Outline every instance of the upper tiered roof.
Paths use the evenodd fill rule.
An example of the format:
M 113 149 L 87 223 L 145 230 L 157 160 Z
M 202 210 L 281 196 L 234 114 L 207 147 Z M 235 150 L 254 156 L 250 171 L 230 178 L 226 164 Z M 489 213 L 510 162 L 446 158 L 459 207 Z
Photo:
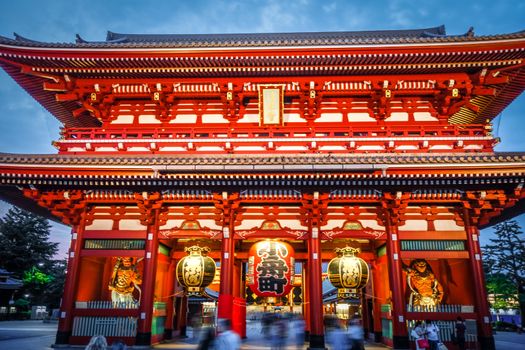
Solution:
M 433 75 L 454 74 L 468 74 L 474 85 L 485 89 L 483 94 L 478 94 L 482 89 L 468 91 L 467 101 L 474 109 L 465 108 L 449 118 L 452 123 L 481 123 L 496 116 L 525 89 L 525 31 L 507 34 L 475 36 L 472 29 L 461 35 L 447 35 L 444 26 L 410 30 L 343 32 L 244 34 L 183 34 L 173 35 L 108 33 L 106 41 L 88 41 L 78 36 L 75 43 L 49 43 L 32 40 L 16 34 L 14 39 L 0 37 L 0 65 L 41 104 L 67 126 L 90 127 L 100 125 L 93 115 L 72 113 L 82 104 L 79 100 L 58 100 L 56 88 L 66 90 L 79 81 L 117 83 L 124 80 L 139 81 L 154 85 L 156 81 L 181 81 L 203 79 L 210 83 L 224 84 L 235 79 L 241 84 L 252 79 L 287 82 L 296 79 L 340 79 L 347 77 L 366 79 L 371 76 L 421 77 L 427 80 Z
M 446 28 L 442 25 L 437 27 L 419 29 L 399 30 L 351 31 L 319 32 L 264 33 L 199 34 L 140 34 L 107 32 L 106 41 L 94 41 L 86 40 L 77 34 L 75 43 L 52 43 L 33 40 L 14 33 L 15 39 L 0 36 L 0 44 L 31 47 L 76 48 L 151 48 L 155 47 L 172 48 L 194 48 L 213 47 L 217 48 L 236 47 L 287 47 L 343 45 L 347 46 L 364 45 L 408 44 L 425 43 L 489 41 L 496 40 L 518 39 L 525 37 L 525 30 L 515 33 L 483 36 L 475 36 L 472 27 L 465 34 L 455 35 L 446 35 Z

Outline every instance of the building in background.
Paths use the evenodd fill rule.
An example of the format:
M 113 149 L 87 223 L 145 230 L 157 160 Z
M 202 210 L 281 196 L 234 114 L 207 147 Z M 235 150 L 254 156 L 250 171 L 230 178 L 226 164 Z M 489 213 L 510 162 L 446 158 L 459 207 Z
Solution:
M 61 308 L 56 344 L 85 344 L 94 333 L 127 340 L 127 344 L 146 345 L 184 334 L 188 320 L 188 299 L 201 298 L 202 314 L 208 321 L 216 317 L 233 319 L 233 329 L 245 336 L 247 305 L 302 313 L 305 319 L 311 348 L 325 348 L 324 314 L 345 316 L 358 312 L 368 337 L 399 349 L 408 349 L 412 340 L 409 335 L 415 320 L 429 319 L 439 324 L 442 340 L 448 343 L 457 315 L 467 319 L 469 341 L 478 343 L 482 349 L 494 349 L 479 243 L 479 228 L 524 211 L 525 154 L 495 153 L 491 121 L 523 91 L 525 84 L 525 32 L 487 36 L 446 35 L 444 27 L 410 30 L 354 32 L 200 35 L 144 35 L 108 33 L 106 41 L 90 42 L 78 37 L 75 43 L 45 43 L 21 37 L 0 38 L 0 65 L 14 80 L 64 125 L 55 155 L 0 154 L 0 191 L 3 200 L 44 215 L 52 216 L 72 227 L 67 280 Z M 329 280 L 339 287 L 336 304 L 323 305 L 323 266 L 345 249 L 363 260 L 364 264 L 341 259 Z

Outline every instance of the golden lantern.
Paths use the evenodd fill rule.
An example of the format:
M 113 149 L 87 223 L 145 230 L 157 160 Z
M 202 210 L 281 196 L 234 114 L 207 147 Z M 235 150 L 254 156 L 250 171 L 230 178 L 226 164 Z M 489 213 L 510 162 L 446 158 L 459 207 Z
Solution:
M 214 278 L 216 267 L 215 262 L 212 258 L 207 256 L 207 254 L 211 249 L 207 247 L 191 246 L 184 249 L 189 255 L 183 258 L 178 262 L 176 270 L 176 276 L 179 283 L 183 286 L 188 295 L 202 295 L 206 287 L 211 284 Z
M 359 290 L 365 287 L 368 282 L 369 274 L 369 269 L 367 263 L 362 259 L 356 256 L 360 251 L 358 248 L 347 247 L 343 248 L 337 248 L 335 251 L 338 256 L 330 261 L 327 268 L 329 279 L 333 286 L 338 288 L 338 296 L 345 298 L 355 296 Z

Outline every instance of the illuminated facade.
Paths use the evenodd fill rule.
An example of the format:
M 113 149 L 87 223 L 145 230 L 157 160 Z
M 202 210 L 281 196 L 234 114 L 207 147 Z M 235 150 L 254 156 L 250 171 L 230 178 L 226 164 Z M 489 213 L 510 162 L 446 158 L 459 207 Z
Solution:
M 336 257 L 335 248 L 355 248 L 369 267 L 369 283 L 358 295 L 367 336 L 401 349 L 411 346 L 409 335 L 414 320 L 431 319 L 441 324 L 443 340 L 450 341 L 448 328 L 459 314 L 470 322 L 471 340 L 485 349 L 494 349 L 486 297 L 479 242 L 479 228 L 523 210 L 525 155 L 495 153 L 491 121 L 525 89 L 525 32 L 494 36 L 446 35 L 443 27 L 419 30 L 319 33 L 194 35 L 140 35 L 109 33 L 106 42 L 90 42 L 78 37 L 76 43 L 43 43 L 20 37 L 0 39 L 0 63 L 5 71 L 64 125 L 55 155 L 0 155 L 0 181 L 2 198 L 12 203 L 59 219 L 73 229 L 57 344 L 85 344 L 94 333 L 125 339 L 128 344 L 147 345 L 185 332 L 188 291 L 178 283 L 185 278 L 200 286 L 199 274 L 204 265 L 187 265 L 186 275 L 177 279 L 177 264 L 192 245 L 211 249 L 207 255 L 221 266 L 210 288 L 218 292 L 218 316 L 233 319 L 234 330 L 245 332 L 246 301 L 255 302 L 245 281 L 259 278 L 258 289 L 303 290 L 298 298 L 307 326 L 311 348 L 324 348 L 322 265 Z M 271 243 L 259 258 L 249 252 L 256 242 L 284 242 L 301 268 L 293 277 L 282 249 Z M 270 265 L 280 264 L 274 275 L 255 275 Z M 351 279 L 354 269 L 348 265 L 341 274 Z

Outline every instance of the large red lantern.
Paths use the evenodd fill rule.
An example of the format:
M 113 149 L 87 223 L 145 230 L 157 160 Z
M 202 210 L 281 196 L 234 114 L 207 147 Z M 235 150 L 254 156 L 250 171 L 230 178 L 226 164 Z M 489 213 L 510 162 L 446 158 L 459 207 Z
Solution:
M 295 266 L 294 251 L 291 245 L 284 242 L 269 240 L 256 242 L 249 250 L 249 254 L 247 278 L 247 283 L 251 290 L 257 295 L 263 297 L 280 297 L 288 294 L 293 286 L 293 280 L 295 273 Z

